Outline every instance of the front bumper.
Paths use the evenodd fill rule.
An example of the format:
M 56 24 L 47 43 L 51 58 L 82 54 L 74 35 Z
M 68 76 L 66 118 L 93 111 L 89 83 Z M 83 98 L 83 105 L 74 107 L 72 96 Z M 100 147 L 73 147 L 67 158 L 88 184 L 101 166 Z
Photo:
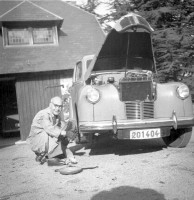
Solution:
M 190 127 L 194 126 L 194 117 L 183 117 L 177 118 L 175 113 L 173 113 L 172 118 L 167 119 L 167 118 L 152 119 L 140 120 L 119 120 L 117 121 L 115 116 L 113 116 L 113 119 L 109 121 L 89 122 L 80 122 L 79 129 L 82 132 L 89 132 L 102 131 L 113 130 L 113 131 L 115 134 L 117 130 L 132 129 L 141 129 L 158 128 L 167 127 L 174 128 L 174 129 L 186 127 Z

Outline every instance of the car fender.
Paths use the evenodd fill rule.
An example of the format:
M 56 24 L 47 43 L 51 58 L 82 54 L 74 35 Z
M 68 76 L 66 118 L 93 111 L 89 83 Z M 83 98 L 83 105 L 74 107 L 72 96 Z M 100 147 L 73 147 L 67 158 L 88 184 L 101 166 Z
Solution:
M 92 87 L 89 85 L 87 85 L 83 87 L 78 91 L 77 98 L 77 99 L 75 103 L 77 108 L 77 114 L 79 118 L 79 121 L 94 121 L 94 115 L 93 111 L 94 109 L 94 105 L 88 101 L 86 97 L 87 95 L 87 90 Z
M 156 101 L 154 102 L 155 108 L 155 117 L 157 118 L 170 117 L 172 116 L 172 112 L 175 111 L 178 118 L 179 117 L 186 117 L 193 116 L 193 111 L 191 98 L 190 96 L 184 100 L 180 99 L 176 91 L 177 89 L 182 83 L 174 82 L 169 82 L 171 83 L 157 84 L 156 92 L 157 91 L 156 97 Z
M 125 108 L 125 103 L 120 101 L 118 89 L 112 84 L 106 84 L 104 85 L 96 86 L 96 88 L 100 91 L 101 97 L 99 102 L 95 104 L 94 105 L 94 117 L 95 121 L 108 120 L 112 120 L 113 115 L 117 116 L 117 119 L 126 119 Z

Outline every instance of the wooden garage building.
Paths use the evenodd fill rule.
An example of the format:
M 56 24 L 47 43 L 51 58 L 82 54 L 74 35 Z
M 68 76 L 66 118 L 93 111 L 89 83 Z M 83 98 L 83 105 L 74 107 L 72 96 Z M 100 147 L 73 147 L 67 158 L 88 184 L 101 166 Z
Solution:
M 72 77 L 72 73 L 75 63 L 85 55 L 89 54 L 93 54 L 98 50 L 102 43 L 105 36 L 99 24 L 94 16 L 78 8 L 61 1 L 0 1 L 0 25 L 1 29 L 0 34 L 0 85 L 4 85 L 4 92 L 1 92 L 1 109 L 5 108 L 5 103 L 9 101 L 6 91 L 10 89 L 10 84 L 14 83 L 15 90 L 20 123 L 20 130 L 21 140 L 26 140 L 29 133 L 31 123 L 34 116 L 39 110 L 48 106 L 50 98 L 56 95 L 61 95 L 61 89 L 63 81 L 68 80 Z

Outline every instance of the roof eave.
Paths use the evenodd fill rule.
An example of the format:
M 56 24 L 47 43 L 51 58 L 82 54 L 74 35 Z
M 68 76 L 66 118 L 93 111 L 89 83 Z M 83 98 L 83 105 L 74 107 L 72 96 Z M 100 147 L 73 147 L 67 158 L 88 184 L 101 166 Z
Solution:
M 52 22 L 56 22 L 55 23 L 59 29 L 60 27 L 61 29 L 64 19 L 52 20 L 36 20 L 32 19 L 34 20 L 25 20 L 27 21 L 19 20 L 15 20 L 11 21 L 5 20 L 1 21 L 0 19 L 0 29 L 3 25 L 3 23 L 22 23 L 20 22 L 24 23 L 22 22 L 29 23 L 27 22 L 31 23 L 30 22 L 34 23 L 39 22 L 44 22 L 42 23 L 46 22 L 50 22 L 48 21 Z

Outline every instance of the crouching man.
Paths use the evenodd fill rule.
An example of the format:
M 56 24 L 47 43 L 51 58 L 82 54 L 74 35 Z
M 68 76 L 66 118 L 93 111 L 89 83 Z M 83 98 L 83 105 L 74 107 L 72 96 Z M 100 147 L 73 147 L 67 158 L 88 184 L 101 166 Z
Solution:
M 56 158 L 65 164 L 70 163 L 77 163 L 76 159 L 75 159 L 73 154 L 69 148 L 67 148 L 69 141 L 75 139 L 76 135 L 75 126 L 72 121 L 65 123 L 61 121 L 60 114 L 62 110 L 63 100 L 59 97 L 53 97 L 50 102 L 49 107 L 45 109 L 38 112 L 35 116 L 32 123 L 30 133 L 27 141 L 30 145 L 32 150 L 36 155 L 36 161 L 42 164 L 48 160 L 46 159 Z

